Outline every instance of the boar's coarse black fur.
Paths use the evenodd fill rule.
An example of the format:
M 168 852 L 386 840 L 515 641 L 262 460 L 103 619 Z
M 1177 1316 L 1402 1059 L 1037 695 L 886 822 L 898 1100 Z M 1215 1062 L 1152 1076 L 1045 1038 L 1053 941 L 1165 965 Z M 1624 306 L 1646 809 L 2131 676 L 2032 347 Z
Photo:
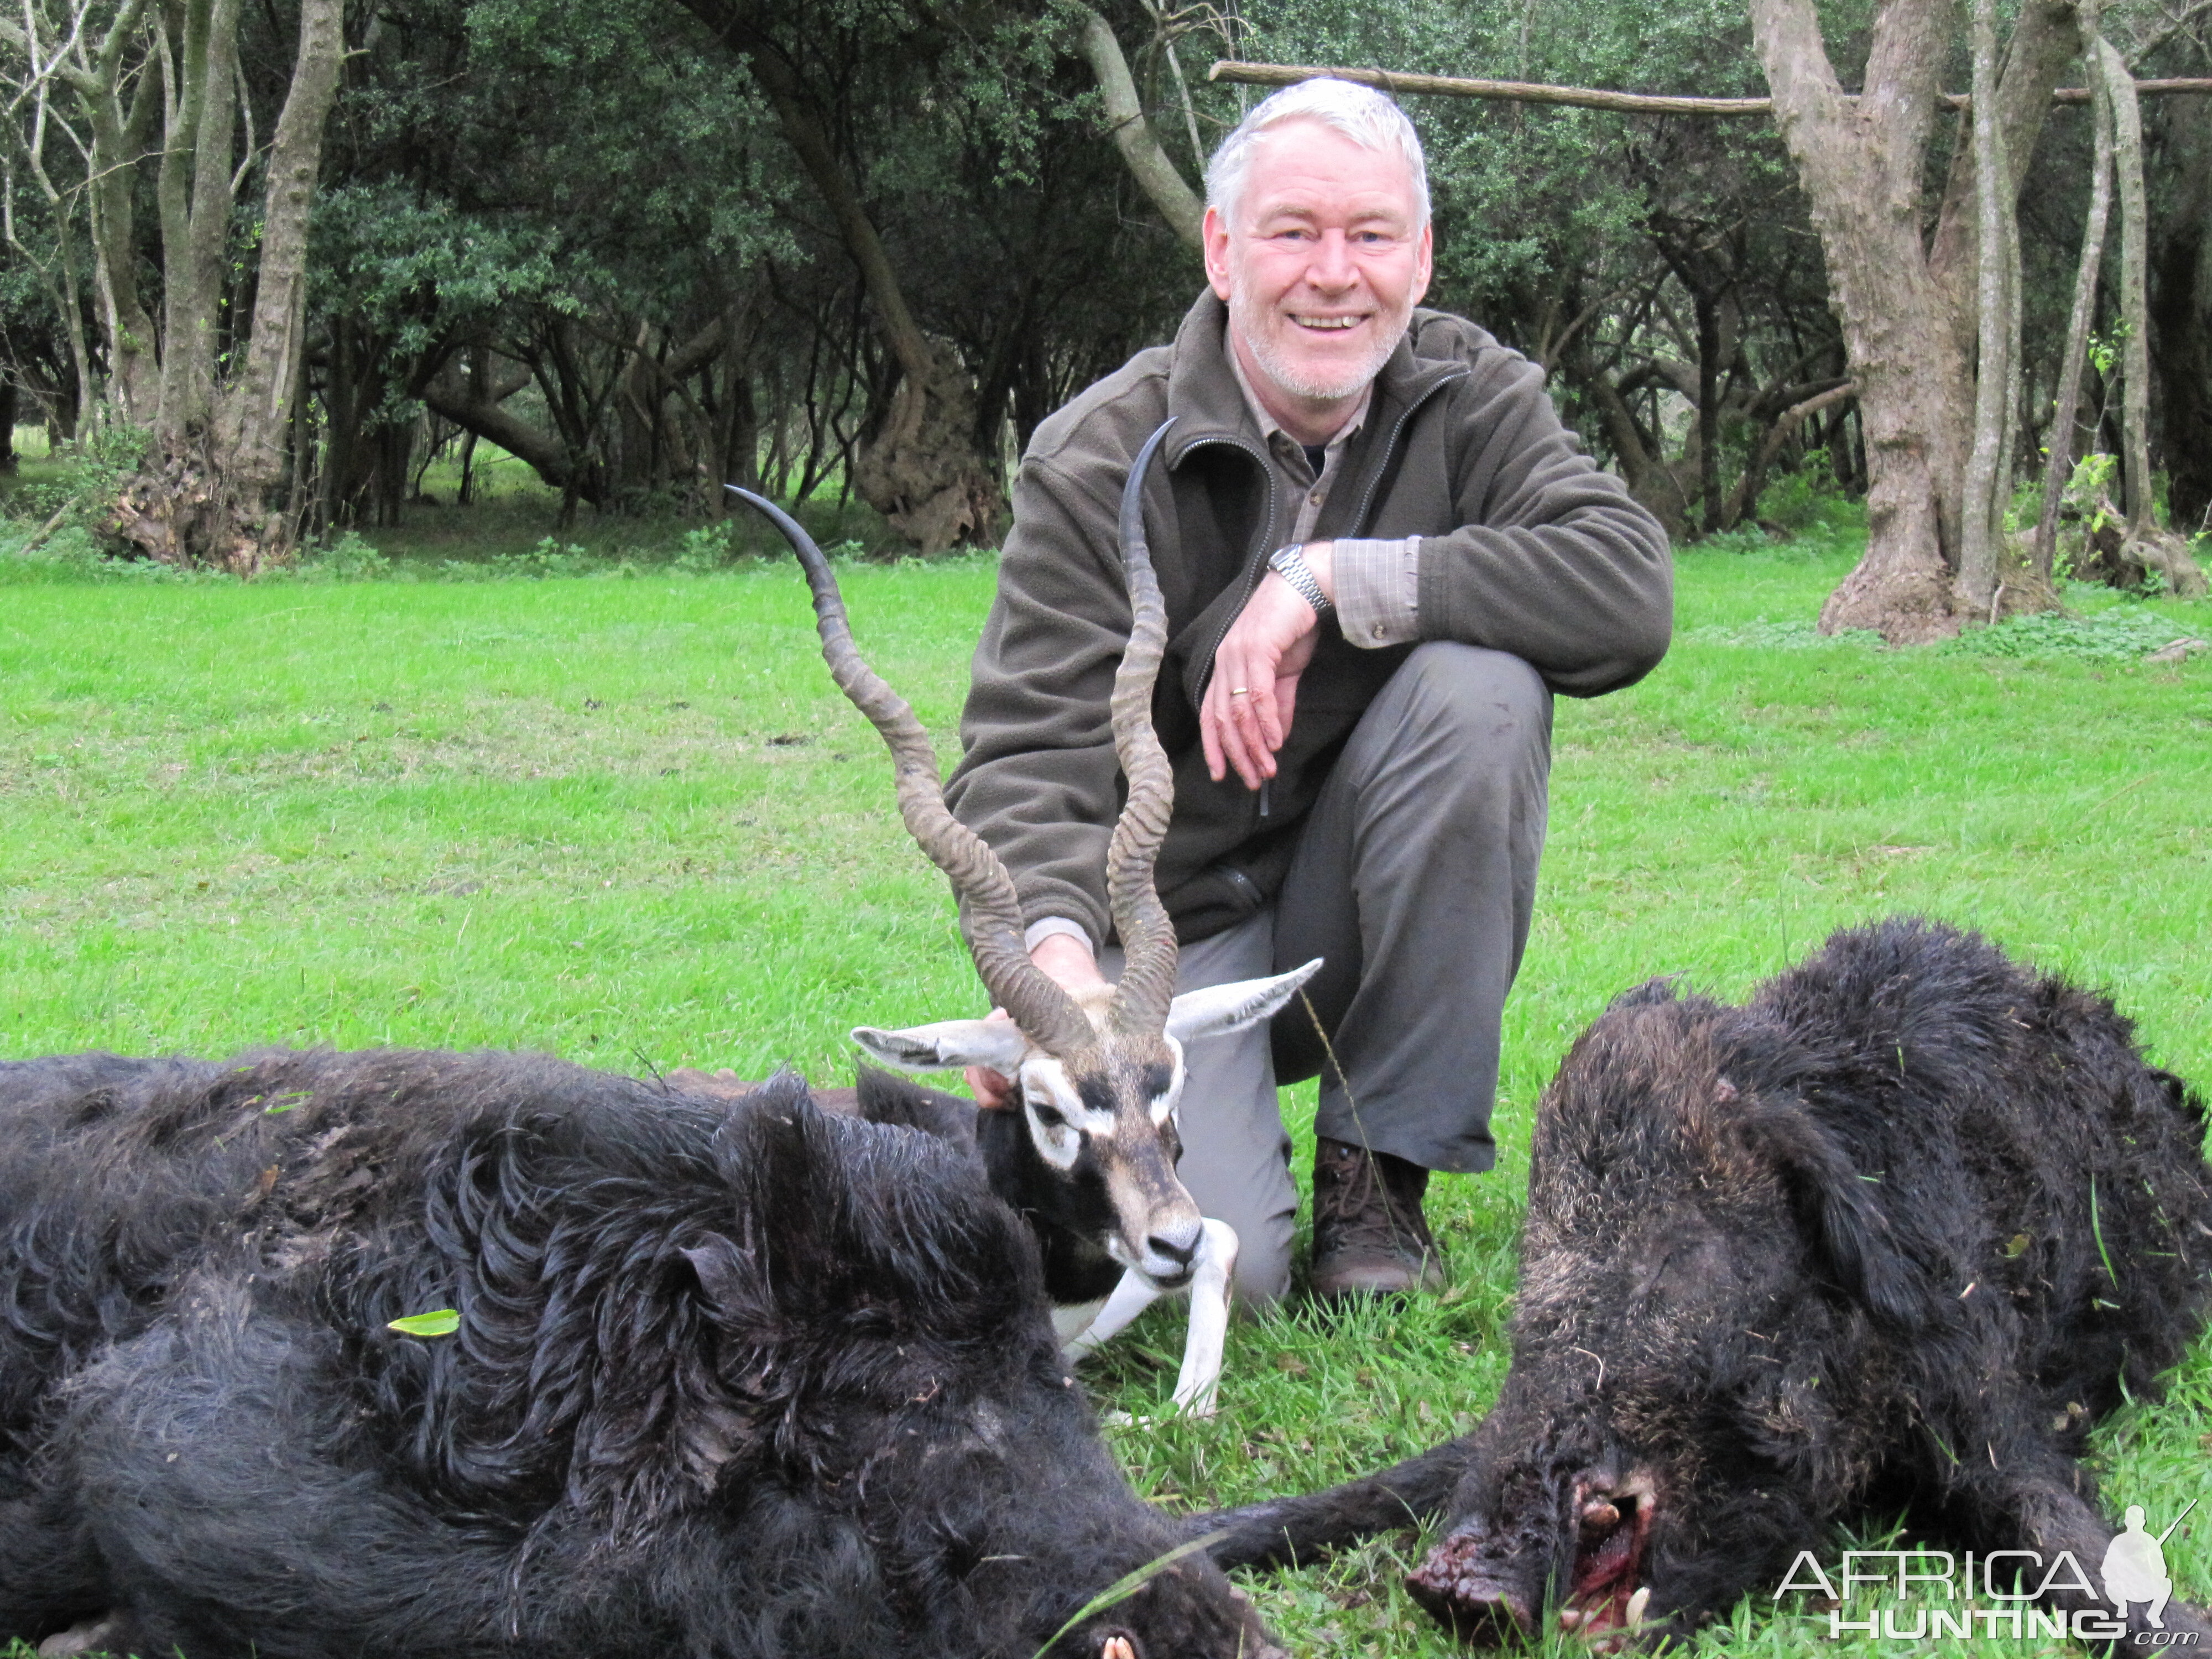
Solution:
M 1837 933 L 1817 956 L 1732 1008 L 1655 983 L 1623 996 L 1577 1042 L 1538 1108 L 1510 1373 L 1496 1407 L 1473 1433 L 1369 1480 L 1193 1523 L 1233 1528 L 1217 1559 L 1277 1563 L 1424 1515 L 1448 1516 L 1447 1532 L 1409 1582 L 1418 1600 L 1467 1638 L 1486 1641 L 1556 1624 L 1607 1645 L 1688 1631 L 1752 1590 L 1768 1595 L 1839 1519 L 1899 1514 L 1955 1549 L 2069 1552 L 2094 1585 L 2112 1535 L 2079 1458 L 2089 1425 L 2126 1397 L 2146 1399 L 2203 1326 L 2212 1249 L 2212 1188 L 2201 1103 L 2136 1053 L 2130 1024 L 2104 999 L 2019 967 L 1978 937 L 1911 919 Z M 2205 1617 L 2175 1600 L 2163 1613 L 2166 1630 L 2205 1632 Z M 2059 1584 L 2047 1599 L 2064 1608 L 2095 1604 Z
M 921 1132 L 821 1114 L 789 1076 L 740 1101 L 712 1101 L 535 1056 L 392 1052 L 260 1054 L 230 1065 L 87 1055 L 0 1065 L 0 1638 L 39 1638 L 112 1612 L 112 1650 L 198 1659 L 466 1656 L 744 1659 L 805 1656 L 1031 1658 L 1092 1595 L 1175 1546 L 1175 1529 L 1132 1495 L 1060 1362 L 1028 1231 L 987 1188 L 971 1155 Z M 1203 1557 L 1177 1561 L 1119 1605 L 1073 1622 L 1052 1654 L 1222 1659 L 1272 1651 L 1247 1602 Z M 404 1336 L 386 1322 L 447 1307 L 460 1316 L 451 1336 Z

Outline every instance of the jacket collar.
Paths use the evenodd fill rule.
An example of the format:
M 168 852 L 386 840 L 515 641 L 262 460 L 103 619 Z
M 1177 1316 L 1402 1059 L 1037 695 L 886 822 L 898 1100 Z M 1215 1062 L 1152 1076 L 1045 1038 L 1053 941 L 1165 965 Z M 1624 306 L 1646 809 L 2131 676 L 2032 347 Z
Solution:
M 1168 466 L 1176 468 L 1194 448 L 1204 443 L 1229 441 L 1264 456 L 1265 442 L 1230 364 L 1226 337 L 1227 307 L 1208 289 L 1188 312 L 1176 336 L 1169 378 L 1167 410 L 1176 422 L 1165 447 Z M 1455 362 L 1416 358 L 1410 346 L 1411 329 L 1378 372 L 1365 426 L 1370 430 L 1391 419 L 1399 410 L 1422 400 L 1440 381 L 1457 377 L 1464 369 Z

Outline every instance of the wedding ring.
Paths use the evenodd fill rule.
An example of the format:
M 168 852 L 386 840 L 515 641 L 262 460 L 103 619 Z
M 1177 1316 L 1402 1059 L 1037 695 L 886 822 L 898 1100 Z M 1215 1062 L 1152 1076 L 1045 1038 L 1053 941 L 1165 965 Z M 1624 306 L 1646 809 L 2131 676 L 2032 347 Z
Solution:
M 1249 688 L 1239 687 L 1231 689 L 1229 695 L 1232 696 L 1237 696 L 1249 695 Z

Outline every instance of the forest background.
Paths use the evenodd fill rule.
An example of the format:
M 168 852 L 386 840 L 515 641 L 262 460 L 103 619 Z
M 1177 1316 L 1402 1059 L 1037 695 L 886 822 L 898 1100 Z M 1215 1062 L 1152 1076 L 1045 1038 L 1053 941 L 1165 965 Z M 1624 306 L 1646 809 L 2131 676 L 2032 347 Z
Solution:
M 2090 280 L 2078 380 L 2065 353 L 2103 113 L 2046 94 L 2100 79 L 2081 42 L 2100 31 L 2127 82 L 2212 72 L 2212 0 L 2120 0 L 2100 12 L 2042 0 L 1973 8 L 1993 54 L 1978 70 L 1966 10 L 1937 3 L 1693 0 L 1650 9 L 1589 0 L 1403 0 L 1358 9 L 1306 0 L 1084 4 L 1076 0 L 30 0 L 0 27 L 6 96 L 6 267 L 0 277 L 0 442 L 23 421 L 95 469 L 76 514 L 112 547 L 249 573 L 345 531 L 392 532 L 425 499 L 425 467 L 457 461 L 461 502 L 479 494 L 478 459 L 514 456 L 558 497 L 557 518 L 720 517 L 726 479 L 862 512 L 844 530 L 883 551 L 995 541 L 1012 460 L 1045 414 L 1140 346 L 1165 338 L 1201 283 L 1193 234 L 1202 157 L 1259 91 L 1206 78 L 1217 59 L 1348 64 L 1716 97 L 1778 97 L 1773 115 L 1656 114 L 1407 95 L 1431 156 L 1440 251 L 1431 303 L 1472 315 L 1542 367 L 1568 419 L 1681 540 L 1773 519 L 1776 482 L 1872 498 L 1872 564 L 1904 557 L 1872 606 L 1826 619 L 1914 639 L 1998 614 L 2002 572 L 1927 596 L 1978 556 L 1960 477 L 1981 492 L 1981 558 L 2055 434 L 2061 384 L 2080 386 L 2065 450 L 2116 458 L 2076 483 L 2068 514 L 2201 532 L 2212 508 L 2212 131 L 2205 95 L 2144 98 L 2106 228 L 2118 250 Z M 1936 99 L 1980 76 L 2001 89 L 2018 246 L 1979 256 L 1972 114 Z M 1911 118 L 1825 132 L 1818 93 L 1898 93 Z M 1966 457 L 1978 399 L 2001 406 L 2002 453 Z M 2017 349 L 1976 341 L 1977 318 L 2010 309 Z M 1992 306 L 1976 295 L 2010 253 L 2019 276 Z M 1853 189 L 1895 224 L 1850 230 Z M 2120 571 L 2186 592 L 2183 564 Z M 1870 338 L 1901 341 L 1905 386 Z

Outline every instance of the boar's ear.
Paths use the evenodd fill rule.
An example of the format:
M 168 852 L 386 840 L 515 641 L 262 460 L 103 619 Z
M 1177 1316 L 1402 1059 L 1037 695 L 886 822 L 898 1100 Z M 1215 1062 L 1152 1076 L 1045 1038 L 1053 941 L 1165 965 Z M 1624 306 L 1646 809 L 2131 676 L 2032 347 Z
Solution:
M 681 1249 L 697 1276 L 702 1294 L 708 1305 L 731 1323 L 749 1323 L 759 1319 L 765 1310 L 760 1265 L 731 1239 L 719 1233 L 709 1233 L 698 1243 Z
M 1775 1167 L 1790 1194 L 1809 1240 L 1839 1287 L 1885 1323 L 1909 1331 L 1930 1324 L 1936 1311 L 1911 1263 L 1905 1255 L 1874 1194 L 1879 1189 L 1871 1178 L 1862 1176 L 1832 1136 L 1799 1105 L 1751 1109 L 1736 1119 L 1745 1140 Z M 1723 1078 L 1723 1102 L 1735 1092 Z
M 857 1068 L 857 1102 L 860 1116 L 867 1122 L 919 1129 L 973 1155 L 977 1148 L 977 1104 L 974 1100 L 930 1089 L 878 1068 L 864 1066 Z
M 1678 975 L 1669 975 L 1654 978 L 1619 994 L 1608 1006 L 1608 1011 L 1671 1003 L 1679 1000 Z

